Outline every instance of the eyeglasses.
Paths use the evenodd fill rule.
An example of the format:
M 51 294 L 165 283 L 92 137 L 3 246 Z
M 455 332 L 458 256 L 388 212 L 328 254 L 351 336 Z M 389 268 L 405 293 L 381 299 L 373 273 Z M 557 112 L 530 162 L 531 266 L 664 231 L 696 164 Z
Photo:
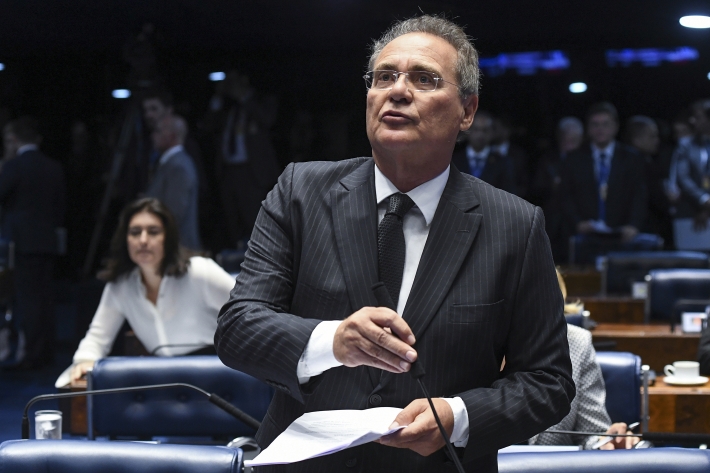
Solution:
M 425 71 L 414 71 L 400 72 L 392 70 L 377 70 L 373 71 L 368 71 L 363 77 L 366 82 L 367 89 L 386 90 L 391 89 L 398 80 L 400 75 L 404 75 L 407 83 L 414 87 L 415 90 L 422 92 L 430 92 L 436 90 L 439 82 L 440 81 L 453 85 L 458 88 L 459 86 L 442 78 L 431 72 Z

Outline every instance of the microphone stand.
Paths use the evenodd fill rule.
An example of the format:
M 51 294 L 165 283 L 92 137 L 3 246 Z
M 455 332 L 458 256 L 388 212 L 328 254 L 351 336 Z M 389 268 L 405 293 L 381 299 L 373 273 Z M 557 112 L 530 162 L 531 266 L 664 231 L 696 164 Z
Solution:
M 196 386 L 185 383 L 167 383 L 169 384 L 148 385 L 77 392 L 39 395 L 31 399 L 26 405 L 23 412 L 22 423 L 22 439 L 29 439 L 29 424 L 28 413 L 29 409 L 34 403 L 44 400 L 94 395 L 122 393 L 146 390 L 175 388 L 176 387 L 190 388 L 199 392 L 206 396 L 211 403 L 217 406 L 245 424 L 257 430 L 261 427 L 261 423 L 246 413 L 231 404 L 221 397 L 214 393 L 210 393 Z
M 449 455 L 454 463 L 459 473 L 466 473 L 445 429 L 440 419 L 427 389 L 424 384 L 422 379 L 425 374 L 425 371 L 419 360 L 411 363 L 410 375 L 418 381 L 419 385 L 429 404 L 440 432 L 445 442 Z M 372 286 L 372 290 L 380 306 L 389 308 L 396 311 L 391 297 L 384 283 L 378 282 Z

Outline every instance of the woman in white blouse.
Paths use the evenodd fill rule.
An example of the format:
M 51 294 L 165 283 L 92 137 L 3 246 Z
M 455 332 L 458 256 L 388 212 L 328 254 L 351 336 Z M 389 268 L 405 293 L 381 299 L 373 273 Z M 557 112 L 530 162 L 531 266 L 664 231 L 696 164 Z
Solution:
M 57 379 L 56 386 L 61 387 L 82 377 L 95 361 L 107 355 L 124 321 L 128 321 L 133 331 L 148 351 L 159 356 L 177 356 L 212 349 L 218 313 L 234 285 L 234 279 L 211 259 L 188 255 L 179 245 L 179 237 L 174 218 L 159 200 L 152 198 L 143 198 L 129 204 L 122 213 L 111 246 L 112 257 L 99 277 L 107 281 L 100 303 L 89 328 L 73 357 L 73 364 Z

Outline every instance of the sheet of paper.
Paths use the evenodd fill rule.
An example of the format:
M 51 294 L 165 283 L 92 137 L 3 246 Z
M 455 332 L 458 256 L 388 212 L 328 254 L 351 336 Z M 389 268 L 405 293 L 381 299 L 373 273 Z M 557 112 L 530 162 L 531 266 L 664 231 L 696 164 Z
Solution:
M 255 459 L 245 461 L 245 466 L 258 466 L 274 464 L 286 464 L 326 455 L 352 447 L 364 444 L 406 427 L 404 425 L 390 431 L 389 427 L 402 409 L 390 407 L 381 407 L 363 410 L 347 410 L 323 411 L 307 413 L 298 418 L 265 449 Z

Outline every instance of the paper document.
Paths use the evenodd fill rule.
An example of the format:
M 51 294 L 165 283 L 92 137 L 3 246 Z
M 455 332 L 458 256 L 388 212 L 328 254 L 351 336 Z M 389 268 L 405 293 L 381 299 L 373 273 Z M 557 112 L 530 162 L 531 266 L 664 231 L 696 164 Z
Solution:
M 297 419 L 264 450 L 252 460 L 246 460 L 244 465 L 249 467 L 276 464 L 286 464 L 326 455 L 352 447 L 358 446 L 372 441 L 406 427 L 404 425 L 390 431 L 389 427 L 402 409 L 390 407 L 382 407 L 363 410 L 346 410 L 324 411 L 306 413 Z

